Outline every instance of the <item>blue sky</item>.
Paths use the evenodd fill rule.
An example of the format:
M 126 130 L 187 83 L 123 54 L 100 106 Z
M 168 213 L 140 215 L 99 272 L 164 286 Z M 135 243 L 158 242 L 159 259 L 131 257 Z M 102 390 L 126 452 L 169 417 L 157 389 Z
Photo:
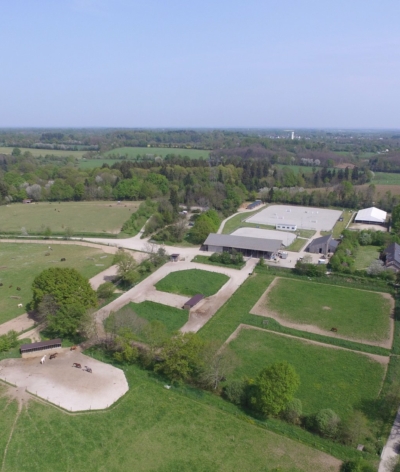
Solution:
M 2 0 L 0 20 L 0 48 L 1 68 L 0 91 L 0 127 L 38 127 L 179 127 L 400 128 L 400 1 L 394 0 L 127 0 Z

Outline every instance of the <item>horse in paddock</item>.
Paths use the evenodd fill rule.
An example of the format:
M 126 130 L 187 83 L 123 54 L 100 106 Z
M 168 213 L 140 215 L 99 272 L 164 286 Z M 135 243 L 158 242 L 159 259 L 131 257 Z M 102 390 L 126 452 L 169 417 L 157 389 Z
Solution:
M 57 357 L 57 353 L 54 353 L 50 355 L 50 360 L 56 358 Z
M 84 366 L 84 369 L 83 370 L 89 373 L 92 373 L 92 369 L 90 367 Z
M 70 349 L 70 351 L 76 350 L 77 348 L 77 346 L 72 346 Z
M 338 329 L 334 327 L 333 327 L 329 330 L 332 332 L 333 332 L 337 333 L 338 331 Z
M 46 355 L 47 357 L 46 353 L 41 359 L 40 364 L 44 364 L 44 363 L 46 359 Z
M 81 368 L 81 364 L 77 363 L 73 363 L 73 367 L 81 369 L 79 368 Z

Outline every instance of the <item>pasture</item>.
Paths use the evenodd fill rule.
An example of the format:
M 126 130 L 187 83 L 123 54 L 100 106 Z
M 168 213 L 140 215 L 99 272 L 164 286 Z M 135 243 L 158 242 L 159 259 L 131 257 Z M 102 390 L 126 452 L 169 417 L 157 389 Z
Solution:
M 113 149 L 103 154 L 103 157 L 113 156 L 120 157 L 125 157 L 129 159 L 145 156 L 151 158 L 159 156 L 163 158 L 171 154 L 178 156 L 187 157 L 194 159 L 208 159 L 210 151 L 204 150 L 168 147 L 164 148 L 156 147 L 122 147 Z
M 114 314 L 116 325 L 121 324 L 125 326 L 131 326 L 131 323 L 137 323 L 138 319 L 143 322 L 143 327 L 147 322 L 158 321 L 163 322 L 169 335 L 180 329 L 188 320 L 188 312 L 185 310 L 149 301 L 145 301 L 140 303 L 130 303 Z M 137 318 L 133 319 L 132 314 L 136 314 Z
M 238 472 L 250 470 L 260 472 L 277 468 L 283 472 L 308 472 L 315 469 L 321 472 L 338 472 L 340 463 L 337 459 L 299 443 L 256 426 L 199 399 L 187 397 L 174 388 L 167 390 L 161 382 L 134 366 L 126 366 L 124 370 L 131 389 L 110 410 L 77 415 L 70 415 L 33 399 L 18 413 L 17 402 L 4 396 L 0 398 L 2 425 L 0 436 L 0 449 L 2 453 L 9 438 L 9 443 L 3 466 L 4 471 L 36 472 L 60 470 L 111 471 L 151 471 Z M 210 394 L 198 392 L 206 400 L 215 401 Z M 15 424 L 11 438 L 10 433 L 15 420 Z M 0 387 L 4 393 L 8 387 Z M 40 448 L 37 440 L 40 435 Z
M 266 331 L 250 329 L 242 329 L 237 337 L 230 344 L 231 349 L 236 353 L 241 362 L 234 374 L 235 379 L 253 378 L 265 367 L 275 362 L 286 361 L 293 365 L 300 377 L 300 386 L 295 396 L 303 402 L 303 410 L 306 415 L 314 413 L 323 408 L 331 408 L 343 419 L 351 413 L 352 409 L 376 399 L 382 384 L 385 373 L 384 366 L 372 360 L 365 355 L 313 344 L 308 341 L 292 338 Z
M 303 325 L 313 325 L 328 333 L 332 327 L 336 327 L 339 335 L 363 342 L 373 342 L 378 343 L 388 340 L 390 331 L 390 320 L 391 306 L 390 295 L 347 288 L 290 279 L 278 278 L 269 293 L 265 302 L 266 316 L 272 316 L 276 315 L 284 322 L 299 324 L 298 330 Z
M 63 234 L 67 227 L 72 228 L 75 234 L 90 233 L 105 233 L 118 234 L 123 224 L 138 207 L 141 202 L 123 202 L 119 204 L 115 201 L 93 201 L 89 202 L 41 202 L 37 204 L 27 204 L 19 203 L 0 206 L 0 232 L 21 235 L 21 228 L 25 228 L 28 234 L 43 234 L 48 226 L 54 234 Z
M 201 294 L 205 297 L 211 296 L 218 292 L 223 285 L 229 280 L 229 277 L 223 274 L 196 269 L 191 269 L 189 270 L 185 270 L 173 272 L 169 274 L 155 285 L 156 289 L 162 291 L 182 295 L 193 296 L 197 294 Z
M 26 304 L 31 301 L 32 296 L 31 287 L 34 278 L 45 269 L 52 267 L 71 267 L 77 269 L 83 276 L 90 278 L 112 265 L 113 254 L 106 254 L 100 249 L 74 245 L 51 245 L 51 252 L 46 244 L 8 243 L 0 242 L 0 283 L 4 284 L 0 288 L 0 324 L 16 317 L 26 312 Z M 23 308 L 17 308 L 19 303 L 23 303 Z M 66 262 L 61 262 L 60 258 L 66 258 Z M 48 257 L 44 255 L 50 253 Z
M 400 173 L 392 173 L 378 172 L 374 172 L 374 176 L 372 180 L 372 183 L 376 185 L 400 185 Z
M 359 246 L 357 250 L 355 258 L 355 269 L 359 270 L 363 270 L 368 268 L 373 261 L 379 259 L 380 254 L 377 246 Z
M 25 148 L 19 148 L 22 154 L 26 152 L 31 153 L 34 157 L 38 157 L 42 156 L 51 155 L 62 157 L 66 157 L 71 156 L 79 159 L 87 152 L 86 150 L 78 151 L 59 150 L 47 149 Z M 11 155 L 14 147 L 0 147 L 0 154 Z

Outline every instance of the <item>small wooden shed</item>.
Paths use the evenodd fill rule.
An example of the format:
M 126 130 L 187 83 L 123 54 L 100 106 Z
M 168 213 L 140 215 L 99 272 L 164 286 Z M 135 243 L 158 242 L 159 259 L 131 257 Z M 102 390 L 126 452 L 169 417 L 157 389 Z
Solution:
M 202 294 L 197 294 L 194 296 L 185 303 L 183 308 L 189 310 L 194 307 L 197 303 L 201 301 L 204 297 Z

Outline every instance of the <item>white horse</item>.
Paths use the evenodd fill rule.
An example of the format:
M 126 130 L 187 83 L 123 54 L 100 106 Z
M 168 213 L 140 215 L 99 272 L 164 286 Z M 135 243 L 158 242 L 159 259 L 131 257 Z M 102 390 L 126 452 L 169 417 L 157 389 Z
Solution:
M 46 359 L 46 355 L 44 355 L 41 360 L 40 363 L 43 364 L 44 364 L 44 363 Z

